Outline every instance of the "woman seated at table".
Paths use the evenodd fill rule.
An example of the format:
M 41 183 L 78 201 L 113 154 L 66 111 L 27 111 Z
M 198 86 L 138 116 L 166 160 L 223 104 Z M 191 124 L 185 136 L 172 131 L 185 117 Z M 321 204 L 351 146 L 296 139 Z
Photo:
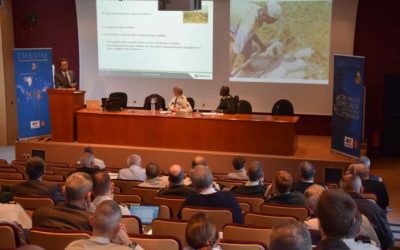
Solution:
M 174 87 L 173 90 L 174 98 L 173 96 L 171 100 L 169 103 L 169 109 L 174 112 L 192 112 L 192 108 L 186 97 L 183 95 L 183 91 L 182 88 L 178 87 Z

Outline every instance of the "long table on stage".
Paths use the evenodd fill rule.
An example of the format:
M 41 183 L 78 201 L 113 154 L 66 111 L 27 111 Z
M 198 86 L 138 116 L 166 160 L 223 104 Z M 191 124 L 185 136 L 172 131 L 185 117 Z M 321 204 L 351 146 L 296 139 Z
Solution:
M 295 127 L 299 117 L 293 116 L 247 115 L 243 114 L 237 115 L 220 114 L 212 115 L 205 115 L 201 113 L 173 114 L 163 114 L 159 112 L 154 113 L 146 110 L 127 110 L 116 112 L 95 111 L 86 109 L 77 110 L 77 139 L 79 143 L 123 145 L 143 147 L 171 148 L 182 149 L 216 151 L 246 153 L 293 155 L 297 146 L 297 140 Z

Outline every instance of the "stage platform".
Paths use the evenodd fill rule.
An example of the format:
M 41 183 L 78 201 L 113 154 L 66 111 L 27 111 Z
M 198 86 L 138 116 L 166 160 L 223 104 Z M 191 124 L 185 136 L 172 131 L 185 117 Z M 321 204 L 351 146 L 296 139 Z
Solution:
M 354 161 L 350 158 L 334 153 L 330 151 L 330 137 L 318 136 L 298 136 L 298 146 L 294 156 L 284 156 L 276 155 L 235 153 L 231 152 L 204 151 L 177 149 L 120 146 L 110 145 L 71 143 L 64 143 L 48 141 L 20 141 L 15 144 L 16 160 L 24 160 L 32 154 L 32 150 L 40 150 L 45 152 L 46 161 L 53 162 L 66 162 L 73 165 L 78 161 L 84 147 L 91 145 L 97 157 L 105 161 L 107 167 L 114 168 L 122 168 L 126 167 L 126 160 L 129 155 L 135 153 L 141 155 L 143 160 L 144 165 L 150 162 L 157 162 L 163 170 L 167 170 L 172 164 L 176 163 L 182 165 L 186 171 L 190 170 L 191 159 L 197 155 L 202 155 L 207 158 L 209 167 L 216 173 L 225 173 L 232 170 L 231 161 L 234 156 L 240 155 L 246 157 L 247 161 L 260 160 L 264 163 L 265 173 L 265 179 L 271 179 L 277 170 L 284 170 L 288 171 L 298 178 L 298 164 L 300 161 L 307 160 L 311 161 L 317 169 L 316 177 L 316 181 L 324 182 L 324 168 L 335 168 L 346 169 L 349 164 Z

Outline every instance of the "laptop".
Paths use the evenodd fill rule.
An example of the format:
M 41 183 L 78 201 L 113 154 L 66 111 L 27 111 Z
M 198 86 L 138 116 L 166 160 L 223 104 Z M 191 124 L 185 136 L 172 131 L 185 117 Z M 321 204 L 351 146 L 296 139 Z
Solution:
M 152 221 L 158 217 L 159 215 L 160 207 L 155 205 L 146 205 L 132 204 L 131 203 L 130 208 L 131 215 L 133 215 L 139 218 L 140 218 L 141 221 L 143 225 L 151 225 Z
M 91 110 L 96 111 L 101 110 L 101 102 L 98 100 L 86 100 L 86 106 L 88 110 Z
M 327 183 L 340 183 L 341 179 L 343 175 L 343 169 L 341 168 L 330 167 L 326 167 L 324 170 L 324 182 Z

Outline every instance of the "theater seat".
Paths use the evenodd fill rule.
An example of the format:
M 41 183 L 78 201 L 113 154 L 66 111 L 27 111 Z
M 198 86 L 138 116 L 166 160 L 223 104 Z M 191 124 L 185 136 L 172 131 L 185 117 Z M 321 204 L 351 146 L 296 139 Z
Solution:
M 267 215 L 259 213 L 249 212 L 251 213 L 246 213 L 244 217 L 245 223 L 245 225 L 260 226 L 272 228 L 276 226 L 285 222 L 297 221 L 298 220 L 294 217 L 284 216 L 279 216 Z
M 153 220 L 152 225 L 152 234 L 156 236 L 158 235 L 171 236 L 178 238 L 181 242 L 183 246 L 186 246 L 185 232 L 187 224 L 187 221 L 170 219 L 158 219 L 160 218 Z
M 125 225 L 127 229 L 128 234 L 142 234 L 142 225 L 141 221 L 138 217 L 134 216 L 122 216 L 121 221 L 120 223 Z
M 252 241 L 261 242 L 267 246 L 268 246 L 270 234 L 272 229 L 271 228 L 261 227 L 249 226 L 245 225 L 241 225 L 227 224 L 223 229 L 223 236 L 224 240 L 235 240 L 239 239 L 245 241 Z
M 160 189 L 155 188 L 137 187 L 131 187 L 127 192 L 123 191 L 123 193 L 131 194 L 135 194 L 140 196 L 141 197 L 142 197 L 144 203 L 151 203 L 153 197 L 158 193 Z
M 116 186 L 120 188 L 122 193 L 126 193 L 130 191 L 128 190 L 133 187 L 135 187 L 142 183 L 143 183 L 143 181 L 135 180 L 129 180 L 115 179 L 111 181 L 115 184 L 113 185 Z
M 170 250 L 182 250 L 182 245 L 179 239 L 173 237 L 167 236 L 163 236 L 143 235 L 130 235 L 130 239 L 134 242 L 138 244 L 143 248 L 146 249 L 151 249 Z
M 138 195 L 124 194 L 114 194 L 113 196 L 115 201 L 121 204 L 137 203 L 141 203 L 142 202 L 142 198 Z
M 13 196 L 13 200 L 18 203 L 26 210 L 36 210 L 37 208 L 49 206 L 54 206 L 54 202 L 51 198 L 47 197 L 19 197 L 15 196 L 14 198 Z
M 197 214 L 198 213 L 202 213 L 206 214 L 209 218 L 213 219 L 217 225 L 218 230 L 221 232 L 225 225 L 233 223 L 233 214 L 231 210 L 227 209 L 222 209 L 203 207 L 184 207 L 182 210 L 182 219 L 185 220 L 189 221 L 193 215 Z
M 308 211 L 305 207 L 296 206 L 292 206 L 276 205 L 265 204 L 261 206 L 260 211 L 263 214 L 269 215 L 288 216 L 292 216 L 296 218 L 300 221 L 305 221 L 308 217 L 309 216 Z
M 224 250 L 268 250 L 267 246 L 264 243 L 260 242 L 245 241 L 235 240 L 228 240 L 222 239 L 219 244 L 220 247 Z
M 91 237 L 91 233 L 89 232 L 73 230 L 58 230 L 52 229 L 36 228 L 32 228 L 29 232 L 29 236 L 30 244 L 37 245 L 47 250 L 64 249 L 72 242 L 76 240 L 84 239 L 88 239 Z
M 243 203 L 248 203 L 251 205 L 252 211 L 253 212 L 259 212 L 260 210 L 261 205 L 264 204 L 264 199 L 263 197 L 253 196 L 245 196 L 237 195 L 236 197 L 238 202 Z
M 181 197 L 161 196 L 154 196 L 152 199 L 152 204 L 161 205 L 165 205 L 169 206 L 172 210 L 172 218 L 178 218 L 178 214 L 185 200 L 186 199 Z
M 15 225 L 7 223 L 0 223 L 0 248 L 3 249 L 14 249 L 18 248 L 21 244 L 19 236 L 19 231 Z

